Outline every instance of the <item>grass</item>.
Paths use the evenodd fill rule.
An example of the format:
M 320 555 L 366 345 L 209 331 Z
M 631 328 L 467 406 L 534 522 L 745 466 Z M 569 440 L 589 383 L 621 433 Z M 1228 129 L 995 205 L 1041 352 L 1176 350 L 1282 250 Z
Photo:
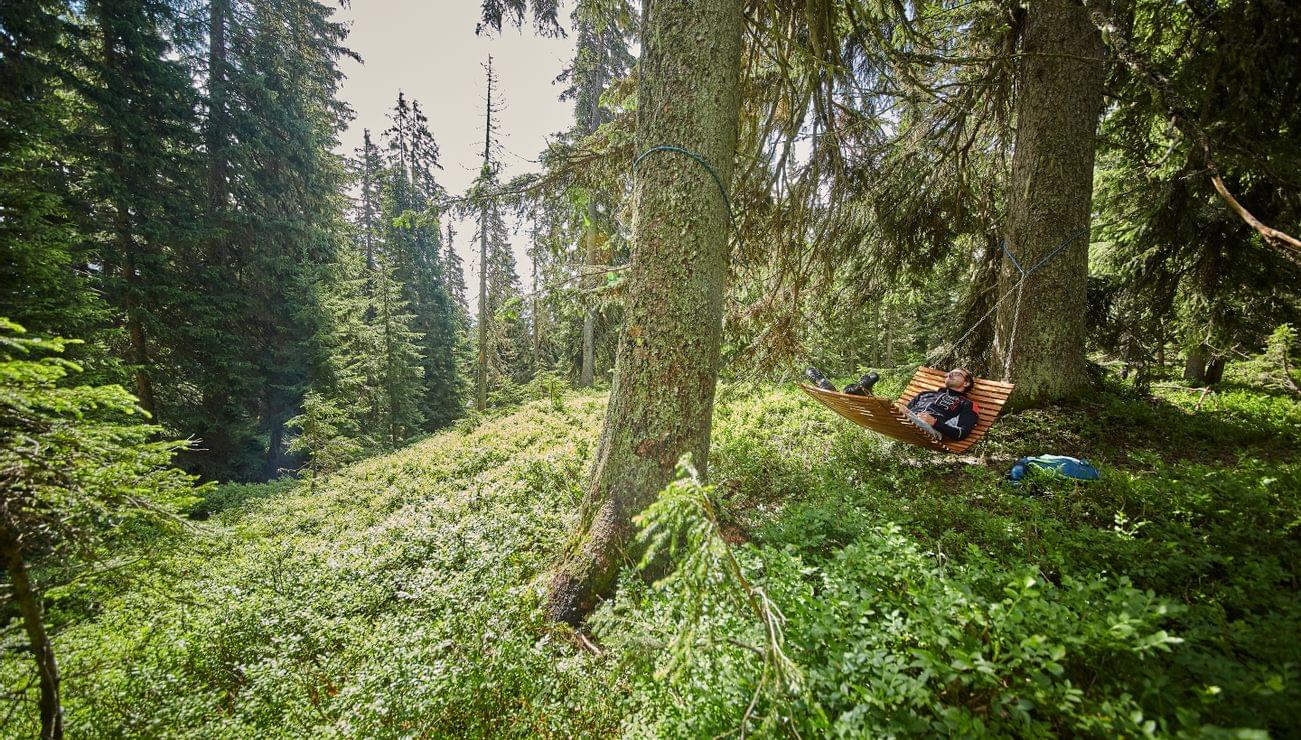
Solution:
M 1204 734 L 1296 731 L 1301 614 L 1296 592 L 1301 551 L 1301 403 L 1238 384 L 1205 399 L 1172 390 L 1153 400 L 1112 385 L 1078 406 L 1005 416 L 968 460 L 943 457 L 869 436 L 789 388 L 734 383 L 720 387 L 711 463 L 712 489 L 694 489 L 714 503 L 718 538 L 703 544 L 700 574 L 647 585 L 629 567 L 616 600 L 602 606 L 592 623 L 601 656 L 580 648 L 569 631 L 546 624 L 537 607 L 546 569 L 565 539 L 605 408 L 600 393 L 565 394 L 469 424 L 316 481 L 221 487 L 205 505 L 211 517 L 188 536 L 159 535 L 147 558 L 50 595 L 72 737 L 328 737 L 708 735 L 737 731 L 753 698 L 746 729 L 774 734 Z M 717 559 L 729 552 L 784 617 L 778 646 L 792 667 L 784 680 L 765 678 L 765 634 Z M 1089 457 L 1105 474 L 1095 485 L 1049 480 L 1015 489 L 1000 481 L 1015 457 L 1049 452 Z M 18 627 L 6 626 L 0 676 L 11 690 L 30 685 Z M 33 735 L 34 709 L 21 706 L 5 720 L 5 735 Z M 688 506 L 677 522 L 710 523 Z

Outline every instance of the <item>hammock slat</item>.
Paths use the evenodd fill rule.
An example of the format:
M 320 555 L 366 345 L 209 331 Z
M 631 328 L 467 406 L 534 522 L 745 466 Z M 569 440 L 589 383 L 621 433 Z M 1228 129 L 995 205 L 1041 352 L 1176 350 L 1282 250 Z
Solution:
M 978 379 L 967 394 L 979 407 L 979 422 L 970 435 L 959 441 L 935 441 L 916 427 L 894 403 L 885 398 L 848 395 L 801 384 L 801 388 L 816 400 L 842 416 L 867 429 L 897 440 L 939 451 L 961 453 L 979 441 L 992 426 L 1014 388 L 1014 384 L 997 381 Z M 923 366 L 917 372 L 898 401 L 905 404 L 922 392 L 944 387 L 945 372 Z

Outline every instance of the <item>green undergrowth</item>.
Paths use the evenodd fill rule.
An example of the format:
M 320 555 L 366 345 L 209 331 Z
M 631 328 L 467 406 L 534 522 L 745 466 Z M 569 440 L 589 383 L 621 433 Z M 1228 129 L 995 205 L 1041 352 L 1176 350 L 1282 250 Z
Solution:
M 1172 389 L 1154 400 L 1112 386 L 1072 407 L 1029 412 L 1003 418 L 971 458 L 942 457 L 872 437 L 785 386 L 733 384 L 720 387 L 709 486 L 679 482 L 642 521 L 680 566 L 657 583 L 646 583 L 629 562 L 617 596 L 593 615 L 589 645 L 543 620 L 538 604 L 548 565 L 566 540 L 605 408 L 600 394 L 556 394 L 503 415 L 486 417 L 319 480 L 218 488 L 204 504 L 208 519 L 50 597 L 71 737 L 711 736 L 739 731 L 784 735 L 1294 735 L 1301 701 L 1301 606 L 1297 591 L 1301 544 L 1301 403 L 1242 385 L 1206 397 Z M 1016 456 L 1041 453 L 1080 454 L 1100 465 L 1104 479 L 1091 485 L 1042 478 L 1016 489 L 1000 480 Z M 30 673 L 16 624 L 5 628 L 2 678 L 11 691 L 29 686 Z M 5 736 L 33 735 L 34 710 L 27 706 L 5 718 Z M 883 379 L 881 390 L 899 389 L 904 373 Z

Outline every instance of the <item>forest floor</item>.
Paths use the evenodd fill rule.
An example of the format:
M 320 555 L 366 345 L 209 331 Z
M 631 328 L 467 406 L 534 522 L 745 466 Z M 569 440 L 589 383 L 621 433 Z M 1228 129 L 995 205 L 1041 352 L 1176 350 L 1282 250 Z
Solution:
M 220 486 L 203 505 L 212 516 L 189 531 L 151 537 L 147 547 L 125 544 L 101 574 L 49 593 L 70 737 L 310 737 L 713 735 L 744 731 L 784 735 L 988 734 L 1047 735 L 1295 734 L 1301 727 L 1301 461 L 1301 402 L 1232 382 L 1208 397 L 1171 388 L 1150 399 L 1113 384 L 1076 406 L 1008 415 L 962 460 L 871 437 L 787 386 L 720 385 L 708 488 L 686 482 L 646 519 L 672 542 L 677 571 L 655 583 L 638 575 L 631 560 L 616 598 L 597 609 L 587 640 L 545 622 L 538 607 L 547 568 L 565 544 L 604 412 L 604 394 L 557 393 L 456 428 L 318 480 Z M 1001 480 L 1015 458 L 1044 452 L 1087 457 L 1104 472 L 1097 484 L 1045 479 L 1015 488 Z M 0 676 L 10 690 L 31 685 L 30 662 L 7 631 Z M 3 736 L 32 736 L 33 710 L 0 717 Z M 898 390 L 906 374 L 883 379 L 880 391 Z

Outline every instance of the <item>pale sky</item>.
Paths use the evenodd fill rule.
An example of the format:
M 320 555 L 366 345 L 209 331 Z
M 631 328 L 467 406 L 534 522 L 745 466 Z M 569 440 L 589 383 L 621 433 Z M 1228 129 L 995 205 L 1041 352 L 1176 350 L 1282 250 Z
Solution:
M 352 0 L 351 6 L 335 13 L 351 26 L 346 45 L 362 57 L 363 65 L 346 59 L 341 67 L 346 77 L 340 95 L 357 114 L 341 141 L 341 152 L 350 155 L 362 142 L 363 129 L 369 128 L 377 144 L 399 90 L 420 103 L 429 120 L 428 125 L 440 149 L 441 172 L 438 181 L 453 195 L 463 194 L 478 173 L 482 154 L 485 81 L 482 65 L 491 53 L 499 84 L 493 99 L 500 102 L 501 181 L 541 168 L 533 162 L 552 137 L 572 124 L 573 102 L 557 100 L 562 87 L 552 82 L 573 56 L 574 33 L 560 39 L 541 38 L 527 23 L 521 31 L 506 29 L 499 35 L 473 33 L 481 11 L 479 0 Z M 471 241 L 476 225 L 456 222 L 455 246 L 465 266 L 467 291 L 472 311 L 477 303 L 478 253 Z M 518 273 L 526 291 L 530 289 L 531 274 L 526 227 L 520 227 L 513 241 Z M 571 7 L 562 7 L 559 17 L 567 25 Z

